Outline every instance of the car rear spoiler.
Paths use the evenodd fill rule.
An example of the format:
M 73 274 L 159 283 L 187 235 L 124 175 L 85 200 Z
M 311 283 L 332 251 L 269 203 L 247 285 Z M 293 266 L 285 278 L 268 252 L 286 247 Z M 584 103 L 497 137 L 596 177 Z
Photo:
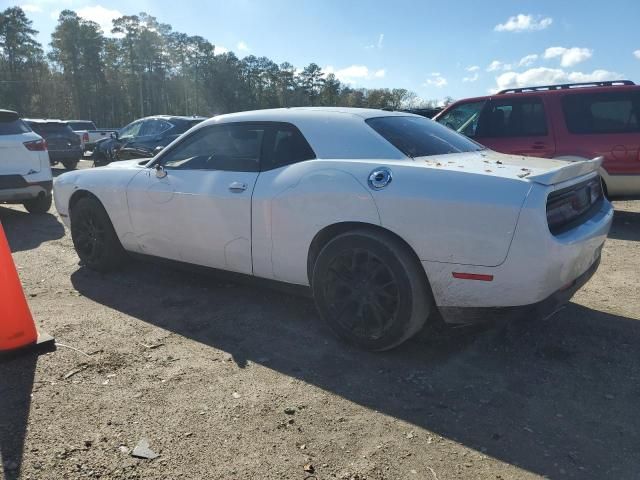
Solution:
M 599 169 L 605 157 L 600 156 L 590 160 L 585 160 L 567 161 L 567 164 L 556 169 L 544 173 L 528 176 L 527 179 L 534 182 L 545 185 L 554 185 L 568 180 L 586 175 Z

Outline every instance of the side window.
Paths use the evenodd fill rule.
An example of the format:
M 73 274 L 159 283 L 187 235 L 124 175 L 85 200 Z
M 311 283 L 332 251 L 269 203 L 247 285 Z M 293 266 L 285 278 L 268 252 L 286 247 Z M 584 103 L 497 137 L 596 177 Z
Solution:
M 254 172 L 259 171 L 262 143 L 266 127 L 247 124 L 231 124 L 229 125 L 215 125 L 202 128 L 197 130 L 181 141 L 160 158 L 160 162 L 166 169 L 181 170 L 216 170 Z
M 269 159 L 268 166 L 264 169 L 273 169 L 303 161 L 316 158 L 315 154 L 306 140 L 297 128 L 291 125 L 279 125 L 274 127 L 273 148 L 268 154 Z
M 640 132 L 640 92 L 612 92 L 610 93 L 582 94 L 574 94 L 565 96 L 562 101 L 566 124 L 570 133 L 579 134 L 624 133 Z
M 546 117 L 543 102 L 538 98 L 528 98 L 524 99 L 492 100 L 488 108 L 482 115 L 478 129 L 480 136 L 485 137 L 520 137 L 543 136 L 547 135 L 547 128 Z
M 487 101 L 483 101 L 467 103 L 455 107 L 442 116 L 438 118 L 438 122 L 452 129 L 469 137 L 473 137 L 476 136 L 479 117 Z

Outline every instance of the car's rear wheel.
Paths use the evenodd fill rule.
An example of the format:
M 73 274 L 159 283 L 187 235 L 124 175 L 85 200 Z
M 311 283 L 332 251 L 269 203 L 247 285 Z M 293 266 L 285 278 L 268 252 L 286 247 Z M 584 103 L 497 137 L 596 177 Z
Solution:
M 70 215 L 72 240 L 76 251 L 82 262 L 88 267 L 94 270 L 103 272 L 115 270 L 120 266 L 127 256 L 119 240 L 107 213 L 101 203 L 95 198 L 87 197 L 79 200 L 71 209 Z
M 316 304 L 321 317 L 338 337 L 361 348 L 374 351 L 381 351 L 393 348 L 411 337 L 422 328 L 432 309 L 433 301 L 424 271 L 415 257 L 404 244 L 392 236 L 382 232 L 358 230 L 339 235 L 328 242 L 319 253 L 313 268 L 312 287 Z
M 62 163 L 66 170 L 74 170 L 76 169 L 79 162 L 79 158 L 78 160 L 67 160 L 62 162 Z
M 26 210 L 30 213 L 39 214 L 43 214 L 49 211 L 51 207 L 52 203 L 52 194 L 46 195 L 40 195 L 36 198 L 24 201 L 23 204 Z

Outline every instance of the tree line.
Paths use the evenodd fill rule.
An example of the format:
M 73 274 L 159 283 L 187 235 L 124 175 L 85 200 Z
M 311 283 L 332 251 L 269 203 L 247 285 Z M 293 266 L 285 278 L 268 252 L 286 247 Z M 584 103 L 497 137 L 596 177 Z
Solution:
M 204 38 L 174 31 L 171 26 L 146 13 L 127 15 L 114 19 L 110 37 L 106 35 L 97 23 L 82 18 L 73 10 L 63 10 L 60 14 L 47 51 L 36 39 L 37 31 L 32 28 L 32 22 L 20 7 L 10 7 L 0 13 L 0 108 L 17 110 L 25 117 L 92 119 L 100 126 L 120 126 L 140 117 L 156 114 L 199 115 L 209 116 L 236 111 L 267 108 L 301 106 L 344 106 L 394 109 L 431 107 L 436 103 L 421 101 L 414 92 L 400 88 L 355 88 L 342 82 L 333 74 L 327 74 L 314 62 L 300 71 L 288 62 L 278 64 L 266 57 L 246 56 L 240 59 L 232 52 L 217 53 L 214 45 Z

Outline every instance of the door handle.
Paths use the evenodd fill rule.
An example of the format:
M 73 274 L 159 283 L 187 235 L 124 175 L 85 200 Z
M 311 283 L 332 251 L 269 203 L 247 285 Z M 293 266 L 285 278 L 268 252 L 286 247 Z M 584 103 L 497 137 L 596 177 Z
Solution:
M 247 189 L 247 184 L 240 182 L 232 182 L 229 186 L 229 190 L 234 193 L 241 193 Z

